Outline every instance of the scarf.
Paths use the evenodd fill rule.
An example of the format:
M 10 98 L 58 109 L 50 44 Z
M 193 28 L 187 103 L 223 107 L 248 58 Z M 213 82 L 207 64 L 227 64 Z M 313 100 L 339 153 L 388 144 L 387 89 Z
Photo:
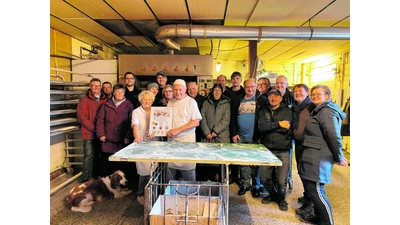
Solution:
M 300 117 L 299 116 L 300 112 L 306 108 L 311 102 L 310 98 L 311 97 L 307 96 L 304 101 L 300 104 L 296 101 L 293 102 L 292 107 L 293 117 L 292 120 L 292 126 L 294 130 L 296 130 L 298 129 Z

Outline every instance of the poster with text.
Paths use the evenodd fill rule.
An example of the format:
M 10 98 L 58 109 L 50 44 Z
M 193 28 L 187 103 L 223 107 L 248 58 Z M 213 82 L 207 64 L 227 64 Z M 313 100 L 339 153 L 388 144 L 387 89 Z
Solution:
M 167 131 L 172 128 L 172 116 L 173 108 L 171 107 L 151 107 L 150 122 L 149 133 L 151 133 L 155 136 L 166 136 Z

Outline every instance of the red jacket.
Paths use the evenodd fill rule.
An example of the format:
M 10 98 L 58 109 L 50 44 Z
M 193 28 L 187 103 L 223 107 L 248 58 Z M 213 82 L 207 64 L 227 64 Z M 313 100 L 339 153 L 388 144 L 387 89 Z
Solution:
M 96 124 L 96 133 L 98 137 L 105 136 L 107 141 L 102 142 L 102 151 L 109 153 L 114 153 L 125 147 L 124 139 L 126 138 L 130 140 L 132 139 L 133 134 L 131 126 L 132 112 L 134 107 L 133 107 L 132 103 L 128 100 L 123 101 L 117 108 L 112 99 L 110 99 L 100 107 L 97 115 Z
M 96 117 L 98 109 L 102 103 L 103 104 L 107 99 L 107 97 L 103 94 L 101 95 L 100 100 L 98 103 L 91 93 L 93 92 L 89 89 L 86 95 L 79 100 L 77 107 L 77 120 L 81 123 L 82 139 L 85 140 L 93 140 L 97 138 L 95 132 Z

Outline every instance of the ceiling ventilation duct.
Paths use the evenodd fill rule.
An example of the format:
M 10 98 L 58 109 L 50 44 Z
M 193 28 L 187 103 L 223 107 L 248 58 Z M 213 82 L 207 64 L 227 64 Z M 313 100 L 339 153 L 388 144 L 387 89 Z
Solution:
M 162 44 L 168 49 L 180 50 L 180 45 L 171 39 L 183 38 L 198 39 L 230 39 L 253 40 L 294 40 L 350 40 L 350 28 L 338 27 L 286 27 L 282 26 L 276 27 L 265 27 L 267 26 L 259 27 L 228 26 L 206 25 L 181 25 L 168 25 L 162 26 L 157 29 L 155 37 L 158 42 Z

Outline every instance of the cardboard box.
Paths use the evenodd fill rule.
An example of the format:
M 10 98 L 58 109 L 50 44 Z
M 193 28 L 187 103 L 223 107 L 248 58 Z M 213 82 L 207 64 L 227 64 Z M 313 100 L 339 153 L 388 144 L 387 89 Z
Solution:
M 150 221 L 150 225 L 182 225 L 186 224 L 207 225 L 223 225 L 223 214 L 221 204 L 221 197 L 205 196 L 193 196 L 171 195 L 160 195 L 153 207 L 149 215 Z M 186 212 L 186 203 L 187 202 L 188 209 Z

